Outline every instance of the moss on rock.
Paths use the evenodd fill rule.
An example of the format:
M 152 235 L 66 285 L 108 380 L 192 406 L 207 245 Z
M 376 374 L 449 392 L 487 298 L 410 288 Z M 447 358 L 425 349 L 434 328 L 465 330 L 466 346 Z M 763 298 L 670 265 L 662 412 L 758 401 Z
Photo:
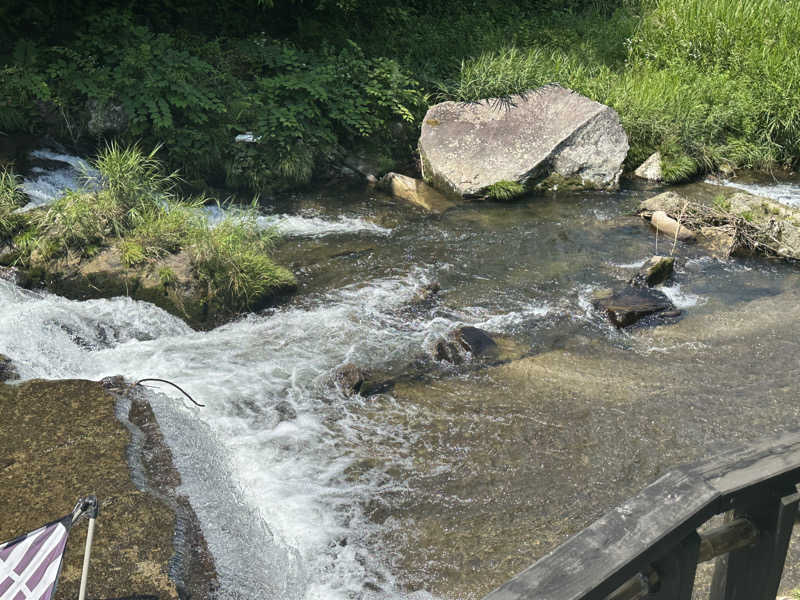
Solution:
M 69 512 L 78 498 L 90 493 L 96 494 L 102 506 L 97 522 L 88 585 L 89 597 L 112 598 L 139 595 L 154 596 L 162 600 L 179 598 L 178 589 L 169 576 L 169 563 L 174 554 L 173 535 L 176 525 L 176 513 L 168 504 L 149 493 L 137 489 L 131 479 L 126 453 L 130 438 L 129 430 L 115 417 L 115 400 L 99 383 L 76 380 L 61 381 L 30 381 L 17 386 L 0 385 L 0 409 L 3 415 L 3 434 L 0 438 L 0 504 L 5 508 L 0 524 L 0 541 L 34 529 Z M 58 592 L 60 598 L 77 597 L 86 531 L 85 525 L 77 524 L 68 541 Z

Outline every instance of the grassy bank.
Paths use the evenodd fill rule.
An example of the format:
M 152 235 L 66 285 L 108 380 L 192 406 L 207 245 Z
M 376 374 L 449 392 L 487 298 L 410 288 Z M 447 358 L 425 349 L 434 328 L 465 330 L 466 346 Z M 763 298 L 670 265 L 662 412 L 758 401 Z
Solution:
M 547 36 L 524 37 L 526 30 L 543 31 L 532 23 L 515 24 L 507 42 L 462 61 L 456 74 L 439 82 L 437 98 L 467 101 L 522 92 L 550 82 L 557 82 L 617 109 L 632 141 L 628 168 L 634 168 L 652 152 L 661 150 L 667 181 L 678 181 L 723 167 L 765 169 L 796 164 L 800 155 L 800 54 L 796 51 L 800 35 L 800 4 L 778 0 L 735 1 L 731 0 L 649 0 L 551 19 Z
M 0 172 L 0 239 L 8 243 L 3 261 L 46 274 L 56 265 L 84 263 L 111 249 L 119 257 L 121 269 L 147 273 L 151 271 L 167 288 L 180 277 L 162 258 L 181 254 L 187 257 L 190 271 L 181 275 L 201 283 L 205 304 L 217 307 L 216 312 L 229 313 L 252 309 L 277 292 L 295 286 L 293 274 L 273 262 L 269 254 L 275 239 L 274 233 L 258 226 L 256 209 L 240 209 L 216 223 L 210 222 L 203 210 L 204 198 L 183 198 L 177 191 L 177 174 L 165 172 L 154 151 L 146 154 L 137 146 L 125 148 L 113 143 L 101 151 L 92 165 L 98 174 L 87 178 L 85 189 L 68 193 L 48 207 L 20 214 L 15 212 L 20 200 L 18 179 L 8 170 Z
M 334 2 L 247 2 L 219 16 L 210 4 L 190 5 L 174 0 L 158 11 L 143 8 L 121 12 L 67 2 L 59 23 L 32 40 L 20 35 L 29 21 L 46 19 L 23 10 L 0 17 L 14 49 L 0 59 L 0 132 L 21 129 L 46 130 L 77 143 L 91 143 L 110 136 L 125 142 L 164 143 L 164 159 L 191 179 L 270 192 L 303 184 L 358 146 L 372 155 L 412 155 L 417 125 L 427 106 L 442 99 L 471 100 L 520 92 L 555 81 L 617 109 L 631 138 L 630 168 L 658 149 L 662 152 L 667 180 L 676 181 L 723 167 L 769 168 L 797 164 L 800 153 L 800 8 L 796 0 L 563 0 L 483 3 L 479 9 L 466 0 L 443 4 L 354 0 Z M 258 143 L 235 144 L 232 137 L 251 131 Z M 123 115 L 119 132 L 101 115 Z

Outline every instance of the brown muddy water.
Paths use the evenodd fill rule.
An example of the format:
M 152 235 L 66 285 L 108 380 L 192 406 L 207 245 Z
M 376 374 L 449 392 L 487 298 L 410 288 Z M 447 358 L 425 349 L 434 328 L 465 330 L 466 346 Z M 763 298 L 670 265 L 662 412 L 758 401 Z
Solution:
M 46 294 L 31 294 L 0 281 L 0 352 L 17 360 L 22 377 L 162 377 L 179 383 L 207 408 L 182 407 L 176 398 L 153 394 L 153 405 L 218 565 L 222 598 L 479 598 L 673 466 L 798 425 L 800 360 L 800 270 L 791 265 L 758 258 L 717 260 L 697 246 L 677 245 L 677 272 L 664 290 L 684 313 L 673 322 L 618 331 L 590 306 L 593 290 L 624 284 L 643 260 L 672 248 L 633 213 L 639 201 L 659 189 L 525 197 L 513 203 L 472 203 L 429 217 L 372 190 L 330 189 L 265 206 L 264 222 L 285 232 L 276 257 L 296 272 L 302 287 L 293 302 L 207 332 L 196 332 L 152 306 L 121 299 L 74 302 Z M 434 341 L 461 323 L 483 328 L 504 341 L 500 360 L 474 359 L 456 367 L 428 358 Z M 385 392 L 368 397 L 347 397 L 331 383 L 332 370 L 349 361 L 388 383 Z M 415 302 L 421 287 L 437 280 L 442 289 L 432 302 Z

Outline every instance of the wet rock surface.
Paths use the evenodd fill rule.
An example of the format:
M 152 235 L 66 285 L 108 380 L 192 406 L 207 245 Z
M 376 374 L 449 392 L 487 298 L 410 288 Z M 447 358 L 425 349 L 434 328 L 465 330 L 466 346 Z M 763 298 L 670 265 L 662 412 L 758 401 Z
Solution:
M 447 362 L 455 364 L 461 364 L 470 357 L 485 357 L 497 354 L 497 344 L 488 333 L 478 328 L 470 326 L 462 326 L 451 331 L 448 335 L 437 340 L 433 345 L 432 356 L 434 360 Z
M 674 311 L 675 307 L 667 296 L 662 292 L 653 289 L 630 286 L 617 290 L 605 290 L 597 293 L 592 300 L 595 307 L 605 312 L 612 324 L 620 328 L 628 327 L 648 316 L 669 311 Z
M 0 353 L 0 382 L 10 381 L 18 378 L 18 373 L 10 358 Z
M 616 187 L 628 149 L 627 137 L 614 110 L 557 85 L 551 85 L 505 99 L 490 99 L 472 103 L 444 102 L 431 107 L 423 120 L 419 148 L 424 180 L 446 194 L 463 197 L 482 197 L 488 195 L 490 186 L 500 182 L 510 182 L 530 187 L 550 176 L 556 176 L 559 184 L 570 181 L 581 187 L 610 189 Z
M 642 286 L 653 287 L 665 282 L 673 274 L 675 260 L 674 257 L 658 256 L 653 256 L 641 266 L 638 272 L 630 281 L 631 285 L 640 287 Z
M 438 191 L 423 181 L 397 173 L 389 172 L 379 182 L 381 186 L 394 196 L 406 201 L 428 213 L 441 214 L 455 206 L 455 204 Z
M 75 380 L 62 381 L 30 381 L 17 386 L 0 385 L 0 405 L 3 411 L 3 434 L 0 438 L 0 467 L 3 483 L 0 496 L 5 515 L 0 522 L 0 539 L 5 540 L 38 527 L 69 512 L 77 499 L 90 493 L 96 494 L 101 506 L 96 528 L 88 585 L 89 598 L 112 598 L 140 596 L 177 599 L 190 592 L 193 598 L 208 598 L 215 587 L 214 569 L 197 524 L 183 524 L 189 549 L 182 548 L 180 560 L 194 576 L 178 576 L 173 563 L 179 550 L 174 546 L 178 512 L 170 505 L 170 498 L 183 503 L 173 492 L 180 479 L 171 464 L 171 456 L 156 432 L 155 419 L 150 420 L 150 435 L 145 434 L 144 455 L 154 492 L 142 491 L 134 485 L 127 457 L 131 435 L 115 415 L 116 400 L 99 383 Z M 71 532 L 58 589 L 59 597 L 77 597 L 86 527 L 80 524 Z M 180 518 L 190 522 L 191 509 L 187 504 Z
M 333 383 L 347 396 L 351 396 L 359 392 L 365 380 L 365 373 L 353 363 L 347 363 L 335 369 L 332 375 Z

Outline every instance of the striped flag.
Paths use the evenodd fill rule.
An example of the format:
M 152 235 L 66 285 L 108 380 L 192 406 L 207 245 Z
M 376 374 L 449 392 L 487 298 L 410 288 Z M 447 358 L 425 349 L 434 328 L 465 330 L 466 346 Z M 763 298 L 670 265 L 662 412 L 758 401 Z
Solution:
M 73 519 L 73 515 L 68 515 L 63 518 L 5 543 L 0 543 L 0 600 L 50 600 L 54 594 L 68 535 Z

